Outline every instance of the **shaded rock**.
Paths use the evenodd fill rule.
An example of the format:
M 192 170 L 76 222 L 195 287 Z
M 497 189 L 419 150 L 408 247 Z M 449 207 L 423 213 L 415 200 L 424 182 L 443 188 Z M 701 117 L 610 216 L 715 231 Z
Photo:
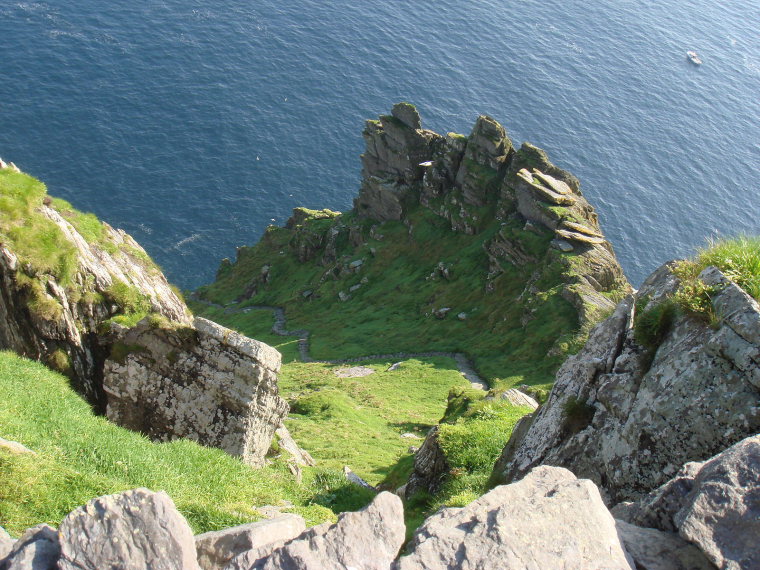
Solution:
M 248 338 L 205 319 L 196 318 L 193 327 L 177 328 L 155 327 L 145 320 L 121 335 L 110 358 L 105 362 L 103 384 L 108 397 L 107 417 L 116 424 L 144 433 L 157 442 L 180 438 L 192 439 L 204 445 L 220 448 L 254 466 L 262 464 L 275 431 L 288 412 L 288 404 L 279 396 L 276 380 L 280 365 L 280 354 L 270 346 Z
M 639 497 L 671 479 L 686 462 L 704 460 L 722 451 L 726 447 L 760 431 L 760 392 L 754 383 L 756 366 L 754 356 L 760 348 L 756 343 L 760 306 L 742 290 L 713 272 L 711 283 L 717 283 L 711 298 L 720 318 L 716 328 L 687 315 L 676 316 L 654 352 L 636 342 L 633 329 L 635 299 L 621 301 L 612 316 L 592 332 L 584 348 L 561 366 L 546 404 L 542 406 L 521 442 L 511 444 L 512 457 L 503 456 L 496 470 L 501 470 L 498 482 L 516 480 L 537 464 L 561 465 L 600 484 L 611 504 Z M 650 276 L 635 297 L 639 302 L 660 303 L 676 290 L 678 282 L 666 264 Z
M 405 487 L 405 497 L 409 498 L 421 489 L 434 494 L 439 490 L 449 472 L 450 468 L 445 455 L 438 442 L 439 427 L 435 426 L 428 433 L 419 449 L 414 455 L 414 468 Z
M 105 568 L 136 569 L 179 569 L 190 570 L 199 568 L 191 529 L 165 492 L 154 493 L 146 489 L 136 489 L 121 493 L 97 498 L 71 512 L 60 525 L 61 557 L 58 566 L 60 570 L 101 570 Z
M 501 568 L 505 569 L 546 568 L 584 569 L 589 568 L 634 568 L 618 538 L 614 520 L 606 509 L 594 484 L 587 480 L 578 480 L 566 469 L 542 466 L 535 469 L 520 482 L 496 488 L 465 507 L 445 509 L 429 517 L 414 535 L 409 555 L 399 558 L 394 570 L 469 568 Z
M 411 129 L 421 129 L 421 121 L 419 113 L 414 105 L 406 102 L 401 102 L 394 105 L 391 112 L 392 116 L 399 120 Z
M 260 570 L 335 568 L 354 568 L 358 570 L 387 570 L 396 556 L 404 540 L 405 534 L 402 502 L 397 496 L 384 491 L 378 495 L 370 505 L 360 511 L 340 514 L 336 524 L 325 523 L 312 528 L 273 552 L 270 556 L 256 564 L 253 568 Z
M 195 544 L 199 566 L 204 570 L 220 570 L 224 568 L 249 568 L 256 561 L 305 531 L 306 525 L 303 518 L 294 514 L 283 514 L 275 518 L 229 528 L 220 531 L 204 533 L 195 537 Z
M 25 531 L 12 547 L 4 560 L 0 559 L 0 570 L 55 570 L 61 551 L 58 534 L 55 529 L 45 524 L 40 524 Z
M 363 479 L 358 475 L 351 470 L 349 466 L 343 466 L 343 473 L 345 477 L 348 481 L 352 483 L 371 490 L 376 490 L 376 488 Z
M 560 239 L 555 239 L 551 241 L 551 246 L 560 251 L 566 253 L 572 252 L 575 248 L 568 241 Z
M 616 523 L 618 534 L 625 549 L 634 562 L 637 570 L 714 570 L 715 566 L 709 562 L 700 550 L 677 535 L 650 528 L 642 528 L 618 520 Z

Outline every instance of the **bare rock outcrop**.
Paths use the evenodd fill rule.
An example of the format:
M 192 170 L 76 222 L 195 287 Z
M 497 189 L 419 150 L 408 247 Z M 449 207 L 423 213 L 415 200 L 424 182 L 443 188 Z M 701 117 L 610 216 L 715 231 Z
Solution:
M 406 484 L 402 488 L 405 497 L 410 497 L 420 490 L 433 493 L 438 491 L 449 473 L 450 467 L 445 455 L 438 442 L 439 427 L 435 425 L 428 433 L 420 448 L 415 452 L 413 469 Z
M 199 565 L 204 570 L 247 570 L 257 561 L 305 531 L 306 525 L 303 518 L 294 514 L 283 514 L 277 517 L 213 532 L 204 533 L 195 537 L 195 542 Z
M 403 520 L 403 509 L 401 501 L 397 496 L 384 491 L 378 495 L 369 506 L 360 511 L 340 514 L 336 524 L 325 523 L 312 528 L 274 551 L 266 558 L 256 563 L 250 570 L 291 570 L 319 568 L 354 568 L 358 570 L 388 570 L 396 557 L 405 537 L 405 526 Z
M 596 482 L 603 490 L 608 501 L 612 503 L 641 496 L 668 481 L 686 462 L 706 460 L 728 446 L 760 431 L 760 390 L 757 379 L 760 356 L 760 305 L 713 267 L 703 272 L 701 277 L 713 290 L 711 298 L 718 320 L 715 327 L 688 314 L 676 314 L 657 348 L 646 348 L 636 341 L 634 327 L 636 305 L 650 307 L 665 301 L 678 287 L 678 281 L 666 264 L 651 276 L 636 295 L 621 302 L 613 314 L 593 331 L 585 347 L 561 366 L 547 403 L 536 412 L 532 423 L 522 436 L 515 434 L 497 463 L 492 480 L 496 483 L 517 480 L 538 464 L 560 465 Z
M 635 564 L 636 570 L 714 570 L 715 566 L 711 563 L 697 547 L 675 534 L 651 528 L 643 528 L 616 519 L 617 531 L 623 545 Z
M 606 508 L 595 485 L 587 480 L 578 480 L 568 471 L 561 468 L 542 466 L 535 469 L 520 482 L 496 488 L 464 508 L 444 509 L 428 518 L 415 534 L 409 555 L 400 558 L 393 569 L 400 570 L 466 568 L 500 568 L 504 569 L 547 568 L 583 569 L 590 568 L 633 569 L 634 565 L 620 542 L 614 520 Z
M 52 570 L 57 568 L 56 564 L 61 552 L 58 534 L 55 529 L 46 524 L 40 524 L 25 531 L 18 540 L 14 542 L 5 559 L 0 558 L 0 570 Z
M 204 445 L 220 448 L 254 466 L 261 465 L 274 434 L 287 412 L 289 406 L 279 395 L 276 381 L 281 359 L 279 352 L 267 345 L 248 338 L 205 319 L 196 318 L 192 327 L 155 327 L 147 319 L 133 328 L 122 332 L 104 366 L 103 383 L 108 402 L 107 417 L 119 425 L 143 432 L 154 440 L 165 441 L 180 438 L 192 439 Z
M 696 545 L 719 569 L 747 569 L 760 567 L 760 551 L 758 547 L 760 536 L 760 435 L 755 435 L 739 442 L 704 463 L 689 463 L 671 480 L 634 503 L 623 504 L 613 509 L 615 516 L 637 525 L 678 533 L 684 539 Z

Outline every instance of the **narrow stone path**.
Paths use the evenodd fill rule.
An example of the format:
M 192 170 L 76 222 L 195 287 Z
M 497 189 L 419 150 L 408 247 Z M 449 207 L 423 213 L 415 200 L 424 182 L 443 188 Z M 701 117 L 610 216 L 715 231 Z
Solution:
M 335 365 L 363 362 L 369 360 L 403 360 L 411 358 L 446 357 L 454 359 L 460 372 L 471 384 L 473 388 L 488 391 L 488 385 L 476 372 L 472 363 L 465 353 L 453 352 L 433 351 L 412 353 L 402 352 L 370 355 L 345 359 L 331 360 L 317 360 L 310 357 L 309 344 L 309 331 L 304 329 L 287 330 L 285 313 L 282 307 L 263 305 L 252 305 L 245 307 L 238 307 L 234 304 L 228 305 L 222 305 L 201 299 L 193 295 L 191 300 L 220 309 L 228 314 L 245 313 L 255 310 L 264 310 L 273 312 L 274 320 L 272 332 L 279 336 L 292 336 L 297 338 L 299 355 L 302 361 L 308 363 L 321 363 Z

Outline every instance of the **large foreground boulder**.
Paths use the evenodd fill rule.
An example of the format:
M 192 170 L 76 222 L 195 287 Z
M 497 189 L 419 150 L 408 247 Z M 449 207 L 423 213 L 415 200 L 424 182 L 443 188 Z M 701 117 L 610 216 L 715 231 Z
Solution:
M 520 482 L 496 488 L 464 508 L 445 509 L 427 519 L 415 534 L 410 555 L 398 559 L 395 570 L 500 568 L 505 569 L 546 568 L 583 569 L 587 568 L 634 569 L 633 563 L 620 543 L 614 520 L 603 503 L 595 485 L 587 480 L 579 480 L 566 469 L 544 466 L 535 469 Z
M 714 326 L 689 314 L 671 310 L 669 326 L 661 325 L 662 339 L 647 347 L 636 333 L 636 320 L 660 311 L 661 322 L 667 322 L 667 304 L 680 283 L 667 264 L 650 276 L 635 297 L 623 300 L 612 315 L 592 332 L 584 348 L 566 361 L 557 373 L 555 384 L 546 404 L 537 411 L 530 427 L 511 439 L 494 470 L 493 481 L 498 484 L 519 479 L 538 464 L 560 465 L 599 484 L 610 504 L 636 498 L 669 481 L 686 462 L 706 460 L 728 446 L 760 431 L 760 305 L 715 268 L 708 268 L 700 276 L 705 285 L 712 288 L 711 301 L 718 319 Z
M 760 434 L 738 443 L 706 462 L 688 464 L 672 479 L 648 495 L 633 503 L 623 504 L 612 510 L 616 516 L 636 525 L 651 527 L 666 531 L 677 531 L 680 536 L 698 546 L 710 560 L 720 568 L 731 569 L 747 569 L 760 568 Z
M 262 465 L 274 433 L 288 412 L 288 405 L 278 394 L 277 379 L 281 358 L 276 349 L 201 318 L 196 318 L 191 327 L 154 326 L 147 320 L 122 333 L 104 367 L 103 385 L 108 398 L 107 417 L 118 425 L 142 432 L 155 440 L 164 441 L 180 438 L 192 439 L 204 445 L 220 448 L 254 466 Z
M 12 547 L 4 560 L 0 556 L 0 570 L 54 570 L 61 551 L 58 535 L 55 529 L 45 524 L 40 524 L 25 531 L 18 540 L 13 543 Z
M 146 489 L 136 489 L 118 494 L 100 497 L 73 511 L 64 519 L 59 528 L 61 555 L 58 565 L 59 570 L 99 570 L 114 568 L 125 570 L 150 568 L 154 570 L 189 570 L 198 569 L 195 546 L 191 529 L 165 492 L 154 493 Z
M 342 513 L 335 524 L 326 523 L 312 528 L 253 565 L 250 570 L 302 570 L 322 568 L 353 568 L 357 570 L 388 570 L 396 557 L 405 537 L 405 527 L 403 519 L 403 507 L 400 499 L 391 493 L 383 492 L 378 495 L 369 506 L 358 512 Z

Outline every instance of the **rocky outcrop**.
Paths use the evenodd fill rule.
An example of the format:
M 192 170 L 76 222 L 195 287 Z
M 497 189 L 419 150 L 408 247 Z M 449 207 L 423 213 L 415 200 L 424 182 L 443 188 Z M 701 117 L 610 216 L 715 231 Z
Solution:
M 617 531 L 623 545 L 635 564 L 636 570 L 715 570 L 714 566 L 697 547 L 675 534 L 654 529 L 635 526 L 616 519 Z
M 279 396 L 276 380 L 280 365 L 280 354 L 273 348 L 201 318 L 196 318 L 192 327 L 154 326 L 147 319 L 133 328 L 121 332 L 104 367 L 103 384 L 107 397 L 107 417 L 119 425 L 144 433 L 154 440 L 163 441 L 188 437 L 206 446 L 218 447 L 232 455 L 241 456 L 245 462 L 255 466 L 261 465 L 272 438 L 288 410 L 288 404 Z
M 428 518 L 415 534 L 407 556 L 400 558 L 394 570 L 466 568 L 495 568 L 512 569 L 535 568 L 630 568 L 634 567 L 619 539 L 614 520 L 603 503 L 596 487 L 589 480 L 578 480 L 568 470 L 552 467 L 538 467 L 517 484 L 498 487 L 465 507 L 445 509 Z
M 254 564 L 251 569 L 261 570 L 329 568 L 354 568 L 358 570 L 388 570 L 404 541 L 405 531 L 401 499 L 391 493 L 385 492 L 379 494 L 370 505 L 361 511 L 341 514 L 336 524 L 325 523 L 310 529 L 298 537 L 272 552 L 267 558 Z
M 131 237 L 104 224 L 106 235 L 101 245 L 88 243 L 60 213 L 50 207 L 41 205 L 39 213 L 52 221 L 76 250 L 77 266 L 70 284 L 61 283 L 52 275 L 39 272 L 6 246 L 0 248 L 0 346 L 25 356 L 47 362 L 72 377 L 91 401 L 102 405 L 102 394 L 99 388 L 98 376 L 104 350 L 97 336 L 102 322 L 125 311 L 122 293 L 128 293 L 132 298 L 145 300 L 145 308 L 176 322 L 189 323 L 189 314 L 184 304 L 170 287 L 162 273 L 151 263 L 146 263 L 147 254 Z
M 760 355 L 760 305 L 716 269 L 709 268 L 699 277 L 712 288 L 711 301 L 719 321 L 713 326 L 693 316 L 675 312 L 657 347 L 645 347 L 637 342 L 634 326 L 637 310 L 642 314 L 667 301 L 679 284 L 667 264 L 650 276 L 636 296 L 623 300 L 612 315 L 592 332 L 585 347 L 561 366 L 547 403 L 539 409 L 523 436 L 514 435 L 495 468 L 493 480 L 497 483 L 517 480 L 538 464 L 560 465 L 598 483 L 611 503 L 641 496 L 671 479 L 685 462 L 705 460 L 731 444 L 760 431 L 760 393 L 757 378 Z
M 404 497 L 409 498 L 420 489 L 433 494 L 439 490 L 449 473 L 450 467 L 445 455 L 438 442 L 439 427 L 435 426 L 428 433 L 420 448 L 414 453 L 414 467 L 406 484 L 402 487 Z
M 662 531 L 677 532 L 684 539 L 694 544 L 719 568 L 760 568 L 760 550 L 757 545 L 760 531 L 760 434 L 743 440 L 704 463 L 689 463 L 672 479 L 654 491 L 634 503 L 620 505 L 613 510 L 616 516 L 636 525 L 655 528 Z
M 296 514 L 283 514 L 277 517 L 213 532 L 204 533 L 195 537 L 195 542 L 199 566 L 204 570 L 248 570 L 255 562 L 304 532 L 307 528 L 304 519 Z

